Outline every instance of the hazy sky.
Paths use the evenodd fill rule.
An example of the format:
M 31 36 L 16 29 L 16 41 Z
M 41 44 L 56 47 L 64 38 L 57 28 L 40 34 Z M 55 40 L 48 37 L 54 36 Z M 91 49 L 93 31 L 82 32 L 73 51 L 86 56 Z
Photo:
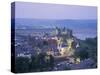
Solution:
M 52 4 L 38 3 L 33 3 L 27 2 L 29 3 L 25 2 L 16 2 L 16 9 L 15 7 L 16 14 L 15 12 L 16 18 L 26 18 L 41 19 L 97 19 L 97 7 L 91 6 L 93 7 L 89 6 L 82 6 L 70 5 Z

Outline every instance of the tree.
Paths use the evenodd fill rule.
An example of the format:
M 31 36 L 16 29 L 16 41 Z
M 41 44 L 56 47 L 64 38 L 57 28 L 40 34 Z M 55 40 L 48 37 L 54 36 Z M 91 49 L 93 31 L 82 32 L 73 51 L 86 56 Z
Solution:
M 15 71 L 18 73 L 28 72 L 29 70 L 29 59 L 25 57 L 16 57 L 15 66 Z

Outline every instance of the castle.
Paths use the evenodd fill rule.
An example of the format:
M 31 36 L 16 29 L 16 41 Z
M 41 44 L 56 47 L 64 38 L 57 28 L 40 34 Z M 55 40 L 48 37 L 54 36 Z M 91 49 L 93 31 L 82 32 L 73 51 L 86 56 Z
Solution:
M 73 56 L 75 51 L 75 47 L 76 49 L 79 45 L 76 39 L 73 35 L 73 31 L 69 29 L 66 29 L 65 27 L 61 29 L 57 27 L 56 28 L 56 33 L 55 38 L 57 41 L 57 48 L 61 56 Z

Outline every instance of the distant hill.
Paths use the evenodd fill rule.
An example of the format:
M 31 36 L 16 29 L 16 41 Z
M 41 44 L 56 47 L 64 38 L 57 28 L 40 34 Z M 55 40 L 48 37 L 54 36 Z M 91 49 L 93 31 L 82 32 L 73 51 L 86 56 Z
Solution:
M 29 26 L 30 27 L 31 26 L 33 28 L 55 28 L 56 26 L 59 27 L 63 27 L 72 28 L 70 29 L 79 28 L 77 29 L 82 28 L 89 28 L 89 27 L 93 29 L 95 29 L 97 24 L 96 20 L 73 20 L 69 19 L 57 20 L 43 19 L 23 19 L 19 18 L 15 20 L 16 26 L 16 27 L 19 26 L 17 27 L 22 26 Z

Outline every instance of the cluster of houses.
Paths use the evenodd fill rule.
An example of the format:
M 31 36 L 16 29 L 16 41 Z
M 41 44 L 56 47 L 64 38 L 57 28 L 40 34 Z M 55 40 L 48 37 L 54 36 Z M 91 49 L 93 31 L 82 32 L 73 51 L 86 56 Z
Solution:
M 55 57 L 64 57 L 68 58 L 73 62 L 74 62 L 74 58 L 71 56 L 74 56 L 75 50 L 78 46 L 79 48 L 79 44 L 77 38 L 73 36 L 73 31 L 69 29 L 67 29 L 64 27 L 65 28 L 60 28 L 56 27 L 55 30 L 55 34 L 52 36 L 46 35 L 42 37 L 41 36 L 41 40 L 46 41 L 48 45 L 47 46 L 47 50 L 46 48 L 45 52 L 47 55 L 51 55 Z M 43 48 L 38 48 L 37 46 L 37 50 L 35 50 L 38 55 L 40 53 L 45 51 L 42 51 L 45 49 Z M 21 55 L 26 57 L 27 55 L 29 58 L 33 55 L 28 54 L 30 55 L 21 54 L 18 54 L 18 57 L 21 56 Z M 78 57 L 78 61 L 81 61 L 79 59 Z M 38 40 L 38 38 L 35 39 Z M 69 58 L 70 56 L 71 58 L 72 59 Z

